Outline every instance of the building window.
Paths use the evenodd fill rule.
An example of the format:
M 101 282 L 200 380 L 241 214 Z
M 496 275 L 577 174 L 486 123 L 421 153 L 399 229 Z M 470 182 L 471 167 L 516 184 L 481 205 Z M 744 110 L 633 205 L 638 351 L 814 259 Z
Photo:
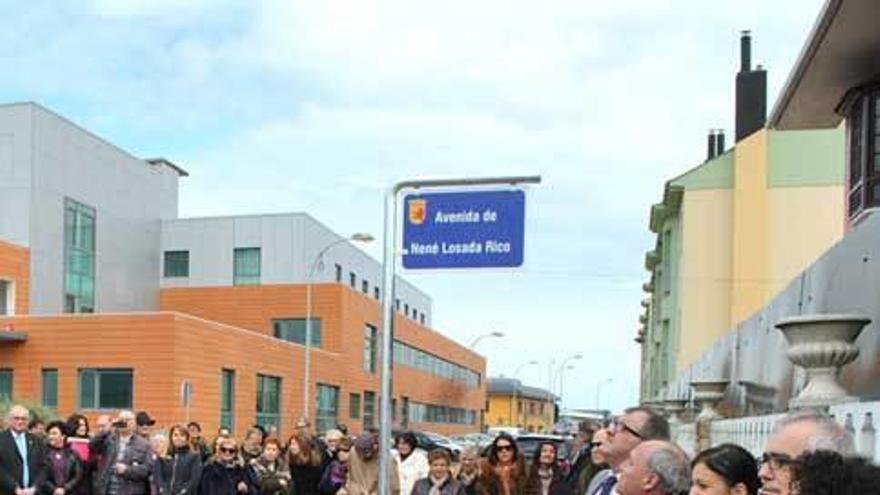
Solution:
M 330 385 L 318 384 L 317 389 L 316 426 L 318 432 L 325 432 L 339 424 L 338 417 L 339 395 L 339 387 Z
M 356 275 L 353 271 L 349 273 L 349 278 L 350 286 L 352 289 L 356 289 L 356 285 L 357 279 Z
M 95 308 L 95 244 L 96 236 L 95 209 L 72 200 L 66 198 L 64 215 L 65 269 L 64 285 L 65 289 L 65 313 L 93 313 Z
M 281 387 L 281 378 L 257 374 L 257 381 L 256 406 L 256 424 L 265 427 L 270 426 L 274 426 L 276 430 L 280 429 Z
M 470 425 L 475 424 L 477 416 L 476 411 L 448 406 L 423 403 L 413 402 L 409 405 L 410 413 L 410 420 L 415 423 L 430 423 Z M 499 418 L 499 424 L 503 422 Z
M 421 325 L 425 325 L 426 319 L 425 314 L 423 313 L 420 314 L 419 320 Z
M 363 366 L 364 371 L 370 373 L 376 373 L 377 357 L 378 353 L 377 336 L 378 331 L 376 327 L 367 323 L 364 328 L 364 343 Z
M 43 406 L 54 409 L 56 409 L 58 405 L 58 373 L 57 369 L 43 369 L 41 375 L 42 402 Z
M 462 382 L 474 389 L 480 385 L 481 378 L 479 373 L 410 345 L 398 340 L 394 340 L 392 348 L 393 363 L 407 366 L 448 379 Z
M 365 294 L 369 294 L 369 283 L 367 280 L 363 280 L 362 283 L 362 292 Z
M 259 285 L 261 272 L 261 248 L 234 248 L 234 285 Z
M 234 418 L 235 398 L 235 370 L 223 369 L 221 379 L 221 396 L 220 425 L 227 428 L 234 433 L 234 426 L 235 422 Z
M 377 286 L 375 287 L 374 288 L 373 295 L 375 300 L 380 300 L 380 290 L 378 286 Z
M 374 427 L 375 418 L 375 401 L 376 397 L 374 392 L 368 391 L 364 391 L 363 396 L 364 403 L 363 414 L 363 418 L 364 428 Z
M 404 315 L 407 316 L 409 315 L 409 306 L 408 304 L 404 304 Z
M 343 273 L 343 269 L 341 265 L 337 264 L 335 264 L 335 279 L 337 283 L 341 283 L 342 281 Z
M 405 429 L 409 429 L 410 411 L 410 402 L 409 397 L 402 397 L 401 418 L 401 427 Z
M 843 110 L 847 118 L 848 156 L 847 210 L 849 218 L 853 218 L 865 209 L 880 206 L 880 84 L 852 91 L 845 98 Z
M 349 393 L 349 415 L 350 419 L 360 419 L 361 415 L 361 398 L 360 394 L 356 393 Z
M 11 282 L 4 280 L 0 280 L 0 315 L 9 316 L 13 315 L 13 307 L 12 296 L 14 293 L 14 288 Z
M 80 369 L 79 374 L 80 409 L 131 409 L 133 402 L 133 371 L 129 369 Z
M 417 319 L 418 311 L 416 308 L 413 308 L 412 317 L 413 320 L 415 320 Z
M 283 320 L 273 320 L 274 337 L 303 345 L 305 345 L 306 340 L 306 319 L 283 319 Z M 311 347 L 321 347 L 322 343 L 322 330 L 320 318 L 311 318 Z
M 395 299 L 395 308 L 398 312 L 399 311 L 401 306 L 401 302 L 400 299 Z
M 13 396 L 13 380 L 14 374 L 12 369 L 0 369 L 0 402 L 11 403 Z
M 189 276 L 189 251 L 166 251 L 164 254 L 164 267 L 163 274 L 165 278 L 185 278 Z

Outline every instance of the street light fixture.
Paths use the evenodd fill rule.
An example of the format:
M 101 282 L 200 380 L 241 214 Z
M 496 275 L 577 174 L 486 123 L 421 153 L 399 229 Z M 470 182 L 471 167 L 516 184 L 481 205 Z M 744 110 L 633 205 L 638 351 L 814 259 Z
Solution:
M 474 349 L 478 342 L 479 342 L 483 339 L 489 337 L 503 338 L 506 335 L 502 332 L 498 331 L 494 331 L 489 333 L 481 335 L 477 337 L 473 340 L 469 346 L 470 349 Z
M 318 267 L 325 253 L 337 245 L 351 241 L 367 243 L 373 241 L 374 237 L 368 233 L 356 233 L 348 237 L 338 239 L 326 245 L 318 252 L 310 266 L 307 276 L 306 283 L 306 327 L 304 361 L 303 386 L 303 420 L 309 425 L 310 383 L 310 355 L 312 335 L 312 285 L 314 274 Z
M 529 365 L 537 365 L 540 363 L 536 360 L 530 360 L 530 361 L 523 363 L 517 367 L 513 375 L 513 380 L 512 382 L 513 390 L 511 406 L 509 413 L 515 428 L 519 422 L 519 409 L 517 406 L 517 395 L 518 390 L 517 381 L 517 377 L 522 368 Z M 513 416 L 513 408 L 516 408 L 516 417 Z
M 575 369 L 575 365 L 570 364 L 559 370 L 559 386 L 560 408 L 563 404 L 563 398 L 564 394 L 563 393 L 564 379 L 565 371 Z
M 556 383 L 556 378 L 561 375 L 563 370 L 570 361 L 575 360 L 579 360 L 583 358 L 583 353 L 577 352 L 562 360 L 555 375 L 553 373 L 551 367 L 550 392 L 553 394 Z M 560 389 L 560 398 L 562 394 Z

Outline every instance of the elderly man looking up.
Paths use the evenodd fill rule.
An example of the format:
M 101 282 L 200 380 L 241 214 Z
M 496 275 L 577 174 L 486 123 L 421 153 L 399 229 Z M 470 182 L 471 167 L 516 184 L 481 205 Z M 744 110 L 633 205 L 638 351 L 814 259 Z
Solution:
M 617 493 L 616 486 L 619 480 L 618 475 L 623 464 L 628 459 L 630 454 L 640 443 L 651 440 L 670 440 L 670 431 L 668 421 L 650 408 L 636 407 L 625 410 L 623 415 L 617 418 L 605 429 L 607 438 L 603 440 L 597 448 L 597 456 L 606 462 L 611 468 L 599 472 L 593 478 L 587 490 L 586 495 L 611 495 Z
M 853 440 L 843 428 L 831 417 L 821 412 L 813 410 L 802 410 L 790 413 L 778 421 L 768 442 L 761 460 L 759 473 L 762 483 L 762 494 L 773 495 L 791 495 L 792 466 L 797 458 L 803 454 L 819 450 L 832 451 L 845 456 L 853 454 Z
M 36 492 L 34 485 L 40 474 L 45 456 L 44 443 L 28 432 L 29 412 L 24 406 L 15 405 L 10 408 L 6 418 L 9 429 L 0 433 L 0 494 L 19 495 L 32 495 Z
M 620 495 L 677 495 L 686 493 L 690 485 L 690 468 L 688 458 L 680 448 L 667 441 L 646 441 L 635 447 L 631 452 L 628 458 L 621 467 L 617 490 Z

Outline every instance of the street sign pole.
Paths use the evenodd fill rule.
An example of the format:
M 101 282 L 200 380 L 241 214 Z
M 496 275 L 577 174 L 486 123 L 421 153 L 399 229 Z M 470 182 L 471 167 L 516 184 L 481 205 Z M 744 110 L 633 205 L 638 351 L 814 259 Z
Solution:
M 381 375 L 379 413 L 380 426 L 379 431 L 379 495 L 391 495 L 390 470 L 391 423 L 392 377 L 392 357 L 394 326 L 394 308 L 396 276 L 396 266 L 398 259 L 398 211 L 399 193 L 406 189 L 489 186 L 536 184 L 541 182 L 541 176 L 516 176 L 512 177 L 498 177 L 405 181 L 399 182 L 387 191 L 384 207 L 383 261 L 384 271 L 383 283 L 381 349 Z

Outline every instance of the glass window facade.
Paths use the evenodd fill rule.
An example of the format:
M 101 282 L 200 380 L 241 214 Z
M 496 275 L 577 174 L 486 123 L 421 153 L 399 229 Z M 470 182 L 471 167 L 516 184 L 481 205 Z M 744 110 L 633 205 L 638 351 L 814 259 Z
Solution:
M 233 285 L 259 285 L 261 273 L 261 248 L 234 248 L 234 270 Z
M 164 254 L 164 263 L 163 276 L 166 278 L 185 278 L 189 276 L 189 251 L 166 251 Z
M 374 392 L 368 391 L 363 392 L 363 423 L 365 428 L 371 427 L 375 426 L 375 416 L 376 396 Z
M 411 367 L 449 379 L 463 382 L 469 387 L 474 388 L 479 386 L 481 381 L 480 374 L 467 368 L 424 351 L 401 341 L 395 340 L 393 344 L 393 363 Z
M 306 319 L 285 319 L 273 321 L 274 336 L 277 338 L 304 345 L 306 341 Z M 322 343 L 322 339 L 321 318 L 311 318 L 311 347 L 321 347 Z
M 361 415 L 361 398 L 360 394 L 356 393 L 350 393 L 349 396 L 349 415 L 350 419 L 360 419 Z
M 845 97 L 844 110 L 847 117 L 847 125 L 848 143 L 847 212 L 849 219 L 853 218 L 866 209 L 880 206 L 880 83 L 869 87 L 851 92 Z
M 13 398 L 13 380 L 14 374 L 12 369 L 0 369 L 0 402 L 11 402 Z
M 234 426 L 235 422 L 234 418 L 235 396 L 235 370 L 223 369 L 221 379 L 221 399 L 220 422 L 221 426 L 228 428 L 234 433 Z
M 41 381 L 42 405 L 49 408 L 56 409 L 58 405 L 58 373 L 57 369 L 43 369 L 41 373 Z
M 0 315 L 12 315 L 12 309 L 9 303 L 10 295 L 12 291 L 11 283 L 4 280 L 0 280 Z
M 432 423 L 451 424 L 472 425 L 476 423 L 477 415 L 476 411 L 460 408 L 422 403 L 414 402 L 409 403 L 409 421 L 417 423 Z
M 364 328 L 364 343 L 363 366 L 364 371 L 370 373 L 375 373 L 377 369 L 378 349 L 378 344 L 377 340 L 378 332 L 376 327 L 367 323 Z
M 80 369 L 79 374 L 79 386 L 80 408 L 85 409 L 131 409 L 133 402 L 133 371 L 129 369 Z
M 316 426 L 318 434 L 323 433 L 332 428 L 335 428 L 338 423 L 339 393 L 339 387 L 331 385 L 321 384 L 317 384 L 317 391 Z
M 280 430 L 281 388 L 281 378 L 263 375 L 257 375 L 256 412 L 256 424 L 266 427 L 271 425 Z
M 64 214 L 64 288 L 65 292 L 64 309 L 66 313 L 90 313 L 95 311 L 95 267 L 96 233 L 95 212 L 94 208 L 66 198 Z

